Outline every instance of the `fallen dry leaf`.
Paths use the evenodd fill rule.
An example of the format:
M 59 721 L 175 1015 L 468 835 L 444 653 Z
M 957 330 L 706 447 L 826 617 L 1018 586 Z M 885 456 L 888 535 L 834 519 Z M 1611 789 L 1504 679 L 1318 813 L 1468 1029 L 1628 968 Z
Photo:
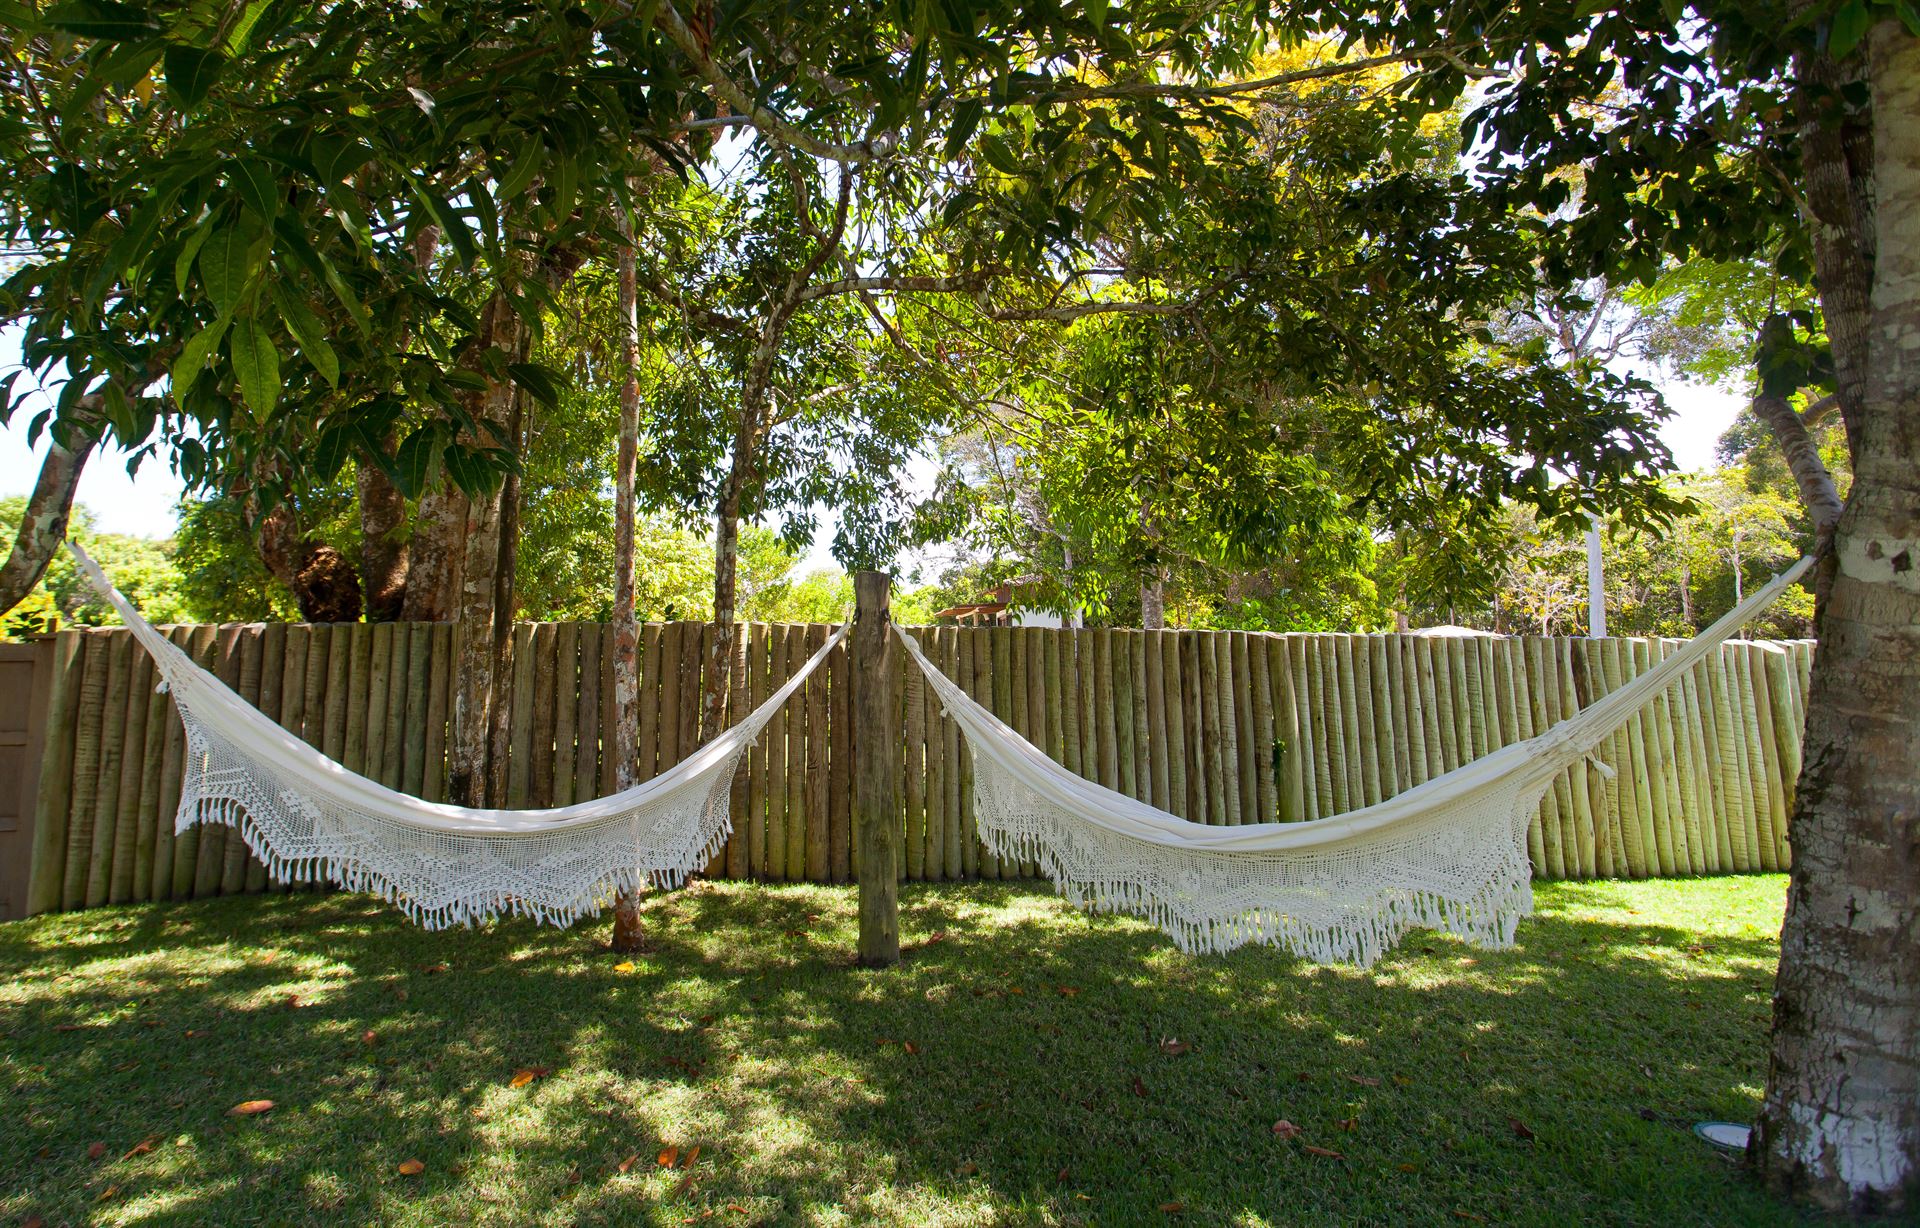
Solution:
M 1296 1125 L 1289 1120 L 1282 1119 L 1275 1122 L 1272 1127 L 1272 1133 L 1286 1139 L 1291 1139 L 1299 1136 L 1302 1132 L 1301 1128 Z
M 397 1165 L 397 1173 L 406 1176 L 416 1176 L 422 1174 L 425 1168 L 424 1162 L 416 1158 L 410 1158 Z
M 1079 995 L 1081 991 L 1078 987 L 1064 985 L 1060 985 L 1056 987 L 1057 991 L 1061 996 L 1068 997 L 1074 997 Z
M 430 974 L 444 973 L 450 971 L 450 965 L 444 962 L 437 963 L 423 966 L 423 971 Z
M 1517 1118 L 1509 1116 L 1508 1123 L 1513 1133 L 1518 1137 L 1524 1140 L 1531 1140 L 1535 1139 L 1535 1133 L 1524 1123 Z
M 1303 1143 L 1304 1150 L 1313 1155 L 1333 1159 L 1345 1159 L 1344 1155 L 1337 1151 Z
M 658 1153 L 657 1160 L 658 1167 L 671 1168 L 675 1166 L 679 1158 L 679 1148 L 675 1146 L 667 1146 Z
M 1346 1132 L 1352 1132 L 1357 1129 L 1357 1118 L 1353 1117 L 1337 1120 L 1334 1124 L 1340 1130 Z
M 265 1099 L 257 1099 L 240 1102 L 228 1110 L 228 1115 L 237 1116 L 250 1116 L 262 1114 L 271 1110 L 275 1107 L 275 1102 Z
M 741 1204 L 735 1203 L 727 1203 L 726 1210 L 736 1213 L 743 1214 L 747 1213 L 747 1208 Z
M 40 1216 L 36 1214 L 30 1215 L 22 1222 L 21 1228 L 44 1228 L 44 1219 Z
M 1006 992 L 1013 995 L 1019 995 L 1024 996 L 1026 991 L 1021 987 L 1016 986 L 1014 987 L 1010 987 Z
M 1160 1047 L 1163 1052 L 1171 1056 L 1178 1056 L 1188 1052 L 1192 1046 L 1186 1042 L 1171 1038 L 1166 1038 L 1161 1041 Z
M 902 1042 L 902 1047 L 905 1053 L 909 1055 L 917 1055 L 919 1052 L 919 1048 L 913 1041 Z
M 1380 1086 L 1380 1080 L 1377 1078 L 1353 1075 L 1347 1075 L 1348 1081 L 1361 1086 L 1372 1087 L 1376 1087 Z
M 508 1085 L 512 1088 L 520 1088 L 530 1084 L 538 1077 L 535 1071 L 531 1069 L 522 1069 L 515 1072 Z
M 636 964 L 631 961 L 624 961 L 613 966 L 613 970 L 618 973 L 633 973 L 636 969 Z
M 374 1030 L 368 1029 L 363 1032 L 361 1038 L 363 1044 L 371 1046 L 377 1042 L 377 1036 Z
M 701 1146 L 696 1144 L 688 1151 L 682 1160 L 681 1165 L 682 1169 L 691 1169 L 695 1163 L 701 1151 Z
M 119 1193 L 118 1185 L 109 1185 L 97 1196 L 96 1201 L 102 1202 L 114 1197 Z
M 103 1157 L 107 1149 L 105 1143 L 101 1141 L 96 1141 L 89 1146 L 87 1155 L 90 1160 L 97 1160 Z
M 639 1154 L 635 1153 L 620 1161 L 616 1166 L 618 1172 L 624 1174 L 630 1171 L 635 1164 L 639 1161 Z
M 157 1135 L 145 1139 L 136 1144 L 120 1157 L 122 1161 L 126 1160 L 138 1155 L 146 1154 L 152 1151 L 158 1140 Z
M 1467 1211 L 1463 1209 L 1454 1209 L 1453 1214 L 1456 1218 L 1484 1223 L 1487 1222 L 1484 1216 Z
M 1159 1210 L 1166 1213 L 1177 1213 L 1183 1210 L 1183 1203 L 1179 1201 L 1171 1201 L 1160 1204 Z
M 1399 1171 L 1406 1173 L 1414 1173 L 1419 1171 L 1418 1166 L 1412 1163 L 1403 1163 L 1396 1166 Z
M 1070 1172 L 1068 1168 L 1063 1166 L 1057 1171 L 1056 1178 L 1057 1183 L 1064 1184 L 1070 1179 Z
M 1135 1076 L 1132 1085 L 1132 1090 L 1135 1095 L 1145 1099 L 1148 1095 L 1148 1091 L 1143 1081 L 1139 1076 Z

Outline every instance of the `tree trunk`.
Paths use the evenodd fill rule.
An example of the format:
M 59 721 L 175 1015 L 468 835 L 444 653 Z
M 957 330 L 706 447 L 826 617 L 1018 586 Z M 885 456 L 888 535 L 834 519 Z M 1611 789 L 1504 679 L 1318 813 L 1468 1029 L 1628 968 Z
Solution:
M 638 626 L 635 605 L 635 534 L 637 447 L 639 424 L 637 281 L 631 228 L 623 213 L 618 268 L 620 355 L 622 377 L 616 471 L 613 616 L 615 723 L 610 735 L 616 789 L 623 790 L 636 783 L 639 674 Z M 644 947 L 639 891 L 623 892 L 616 898 L 611 947 L 618 952 L 634 952 Z
M 449 482 L 443 480 L 442 484 L 422 496 L 417 509 L 414 532 L 409 547 L 401 618 L 405 621 L 449 622 L 457 615 L 469 499 Z
M 503 479 L 500 495 L 500 527 L 494 578 L 492 641 L 494 702 L 489 707 L 489 731 L 488 790 L 492 806 L 506 806 L 508 765 L 510 756 L 512 706 L 505 701 L 512 696 L 512 680 L 514 676 L 514 623 L 517 613 L 517 551 L 520 532 L 520 477 L 511 471 Z M 510 404 L 507 428 L 508 445 L 518 455 L 523 455 L 527 436 L 525 393 L 516 388 L 509 390 Z M 523 330 L 518 333 L 517 356 L 524 361 L 529 341 Z M 533 748 L 522 748 L 523 755 Z
M 1691 581 L 1690 568 L 1683 564 L 1681 568 L 1678 592 L 1681 608 L 1683 625 L 1691 631 L 1698 631 L 1694 619 L 1690 588 Z
M 1831 592 L 1820 613 L 1801 772 L 1793 819 L 1793 863 L 1777 981 L 1768 1088 L 1750 1152 L 1771 1187 L 1838 1211 L 1890 1212 L 1913 1206 L 1920 1183 L 1920 418 L 1920 43 L 1893 21 L 1881 21 L 1871 36 L 1876 241 L 1864 396 L 1856 410 L 1842 397 L 1856 469 L 1852 493 L 1835 530 Z
M 387 475 L 364 455 L 357 465 L 357 486 L 362 544 L 361 570 L 368 621 L 388 622 L 400 619 L 405 607 L 408 570 L 408 547 L 405 539 L 406 501 Z
M 1165 573 L 1157 567 L 1150 570 L 1141 587 L 1140 593 L 1143 629 L 1158 630 L 1165 628 Z
M 1753 400 L 1752 407 L 1757 417 L 1766 423 L 1785 456 L 1802 500 L 1814 523 L 1817 548 L 1825 548 L 1844 508 L 1832 479 L 1804 422 L 1783 396 L 1762 395 Z
M 725 488 L 716 516 L 714 608 L 713 617 L 714 637 L 703 686 L 699 741 L 703 744 L 719 732 L 724 719 L 724 706 L 729 687 L 736 612 L 741 494 L 738 483 L 730 480 Z
M 457 659 L 449 750 L 449 797 L 456 805 L 481 806 L 489 804 L 489 760 L 498 658 L 495 640 L 496 612 L 498 608 L 497 571 L 500 565 L 506 482 L 488 496 L 468 499 L 456 615 L 463 628 Z M 504 295 L 496 294 L 487 307 L 484 346 L 507 350 L 510 359 L 518 348 L 518 324 Z M 478 415 L 506 430 L 514 405 L 511 385 L 491 382 L 479 402 Z
M 0 569 L 0 614 L 12 609 L 32 591 L 42 578 L 53 555 L 65 537 L 78 483 L 96 442 L 95 438 L 73 438 L 73 449 L 50 437 L 48 452 L 26 506 L 11 553 Z
M 311 623 L 349 623 L 361 620 L 362 597 L 358 576 L 345 556 L 332 546 L 312 540 L 300 526 L 291 503 L 283 499 L 254 523 L 258 552 L 270 572 L 291 590 L 304 621 Z

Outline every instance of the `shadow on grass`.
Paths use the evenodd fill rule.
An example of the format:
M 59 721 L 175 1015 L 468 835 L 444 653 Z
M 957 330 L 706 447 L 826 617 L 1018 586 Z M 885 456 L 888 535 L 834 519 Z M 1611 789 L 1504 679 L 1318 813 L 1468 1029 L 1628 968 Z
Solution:
M 1695 885 L 1548 887 L 1516 950 L 1493 955 L 1423 934 L 1369 972 L 1311 967 L 1265 949 L 1186 958 L 1144 924 L 1072 913 L 1035 884 L 910 887 L 902 898 L 907 960 L 889 973 L 852 968 L 853 897 L 846 889 L 704 885 L 648 903 L 652 949 L 625 970 L 601 950 L 601 927 L 561 933 L 520 923 L 426 935 L 366 897 L 301 894 L 107 910 L 0 927 L 0 1087 L 10 1108 L 0 1132 L 0 1218 L 99 1223 L 809 1223 L 1432 1223 L 1792 1223 L 1685 1130 L 1695 1119 L 1749 1117 L 1761 1076 L 1779 880 L 1705 880 Z M 699 1145 L 692 1167 L 661 1167 L 661 1152 Z M 264 1097 L 272 1111 L 234 1118 L 231 1105 Z

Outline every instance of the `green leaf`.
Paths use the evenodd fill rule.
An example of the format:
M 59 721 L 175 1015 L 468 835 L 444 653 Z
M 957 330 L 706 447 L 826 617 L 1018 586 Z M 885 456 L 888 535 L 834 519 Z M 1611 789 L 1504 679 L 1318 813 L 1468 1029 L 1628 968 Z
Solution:
M 278 180 L 266 164 L 254 159 L 238 159 L 229 165 L 229 180 L 240 193 L 250 210 L 264 222 L 272 222 L 278 213 L 281 191 Z
M 471 234 L 463 220 L 450 203 L 427 184 L 416 179 L 411 185 L 416 196 L 440 230 L 443 238 L 453 246 L 463 266 L 470 268 L 478 254 Z
M 1836 59 L 1842 59 L 1852 52 L 1863 40 L 1871 25 L 1866 0 L 1848 0 L 1833 13 L 1828 36 L 1828 52 Z
M 223 317 L 208 326 L 188 341 L 175 361 L 170 372 L 171 387 L 177 402 L 181 399 L 197 378 L 228 331 L 229 322 Z
M 188 237 L 175 261 L 175 272 L 176 290 L 180 295 L 185 296 L 188 281 L 198 254 L 213 232 L 212 220 L 208 218 L 203 220 Z
M 340 471 L 352 449 L 354 437 L 350 424 L 334 423 L 321 432 L 310 457 L 311 477 L 322 482 L 331 481 Z
M 209 299 L 222 316 L 233 315 L 241 301 L 253 269 L 252 252 L 254 237 L 247 229 L 229 226 L 216 230 L 201 249 L 197 259 L 201 280 Z
M 168 46 L 164 55 L 164 70 L 167 87 L 181 106 L 192 107 L 202 101 L 226 64 L 226 59 L 217 52 L 195 47 L 177 44 Z
M 250 316 L 236 321 L 229 350 L 244 401 L 263 419 L 271 412 L 277 402 L 281 386 L 279 357 L 268 331 L 254 318 Z
M 558 406 L 564 379 L 550 369 L 535 363 L 509 363 L 507 370 L 514 383 L 547 407 L 554 408 Z
M 425 489 L 439 443 L 439 431 L 430 425 L 415 430 L 404 440 L 395 452 L 395 485 L 409 498 L 418 497 Z
M 137 5 L 117 3 L 112 0 L 74 0 L 74 2 L 57 5 L 45 13 L 44 22 L 50 27 L 83 37 L 111 42 L 141 39 L 160 33 L 160 29 L 145 9 Z
M 945 147 L 945 157 L 949 160 L 956 159 L 976 131 L 984 113 L 984 104 L 977 100 L 967 99 L 956 102 L 953 120 Z
M 526 189 L 538 173 L 544 161 L 544 147 L 538 139 L 529 139 L 506 176 L 499 183 L 497 190 L 499 200 L 508 201 Z
M 340 374 L 338 357 L 326 337 L 324 324 L 316 314 L 277 279 L 270 287 L 274 303 L 289 331 L 299 343 L 303 355 L 329 385 L 337 388 Z

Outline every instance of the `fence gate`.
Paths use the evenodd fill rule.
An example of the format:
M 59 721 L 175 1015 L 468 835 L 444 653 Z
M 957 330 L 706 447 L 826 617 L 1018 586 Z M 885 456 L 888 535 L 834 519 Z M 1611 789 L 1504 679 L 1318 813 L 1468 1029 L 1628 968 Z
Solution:
M 0 921 L 25 917 L 36 794 L 42 753 L 53 644 L 50 639 L 28 644 L 0 644 Z

